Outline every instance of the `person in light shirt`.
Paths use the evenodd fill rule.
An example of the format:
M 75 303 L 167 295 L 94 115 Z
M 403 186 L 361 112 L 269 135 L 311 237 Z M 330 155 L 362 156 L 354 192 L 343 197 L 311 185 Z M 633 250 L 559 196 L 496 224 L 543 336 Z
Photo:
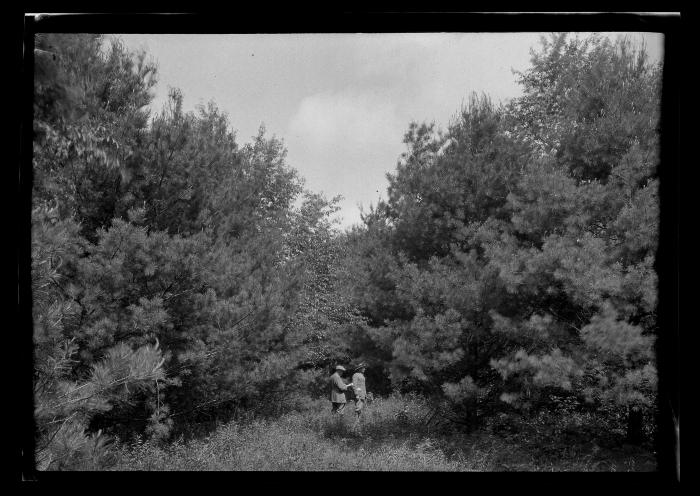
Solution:
M 352 377 L 352 383 L 355 395 L 355 402 L 356 424 L 360 424 L 361 415 L 367 400 L 367 396 L 364 373 L 366 369 L 366 364 L 362 363 L 355 367 L 355 372 Z

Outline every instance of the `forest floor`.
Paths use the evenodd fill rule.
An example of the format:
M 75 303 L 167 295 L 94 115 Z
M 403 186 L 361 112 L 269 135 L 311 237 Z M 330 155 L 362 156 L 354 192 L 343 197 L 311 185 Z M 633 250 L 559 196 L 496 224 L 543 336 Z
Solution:
M 640 447 L 624 446 L 614 449 L 602 448 L 594 443 L 560 445 L 552 449 L 539 449 L 510 437 L 494 434 L 485 430 L 469 434 L 460 432 L 450 425 L 425 425 L 431 411 L 420 397 L 395 395 L 376 399 L 366 408 L 361 429 L 354 428 L 355 412 L 351 402 L 341 416 L 331 416 L 329 402 L 314 399 L 302 410 L 285 414 L 276 419 L 261 419 L 223 424 L 206 437 L 160 445 L 149 441 L 116 445 L 117 460 L 113 470 L 265 470 L 312 471 L 346 470 L 399 471 L 654 471 L 657 464 L 652 453 Z

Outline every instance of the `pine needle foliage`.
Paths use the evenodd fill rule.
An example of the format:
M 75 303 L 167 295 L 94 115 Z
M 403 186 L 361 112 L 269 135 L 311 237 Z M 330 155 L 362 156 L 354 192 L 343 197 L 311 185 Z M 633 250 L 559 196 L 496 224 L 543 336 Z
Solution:
M 475 427 L 497 412 L 534 412 L 549 408 L 557 397 L 570 397 L 580 410 L 618 411 L 629 418 L 627 437 L 639 441 L 639 415 L 649 415 L 655 407 L 656 274 L 653 269 L 658 229 L 658 143 L 660 66 L 648 63 L 644 49 L 636 49 L 625 38 L 614 42 L 598 36 L 580 37 L 554 33 L 533 54 L 530 68 L 517 75 L 524 96 L 497 106 L 485 95 L 472 95 L 444 132 L 431 124 L 412 123 L 404 138 L 407 148 L 389 179 L 388 197 L 365 216 L 365 229 L 356 231 L 354 298 L 371 327 L 364 332 L 382 353 L 376 353 L 395 387 L 421 391 L 438 401 L 449 400 L 468 425 Z

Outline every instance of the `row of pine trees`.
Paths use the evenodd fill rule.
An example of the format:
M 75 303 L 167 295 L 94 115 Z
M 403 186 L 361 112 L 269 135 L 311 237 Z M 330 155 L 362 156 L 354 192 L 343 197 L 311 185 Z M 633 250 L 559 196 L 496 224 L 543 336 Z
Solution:
M 533 55 L 530 68 L 517 75 L 524 96 L 497 106 L 485 95 L 472 95 L 444 130 L 427 123 L 410 123 L 404 138 L 406 150 L 388 179 L 387 197 L 364 214 L 362 225 L 341 233 L 332 222 L 339 201 L 307 190 L 295 169 L 286 163 L 284 142 L 261 129 L 248 143 L 240 143 L 227 116 L 212 103 L 185 113 L 181 92 L 171 88 L 167 104 L 156 114 L 149 109 L 158 72 L 145 53 L 131 53 L 120 42 L 89 34 L 40 34 L 36 36 L 32 213 L 32 270 L 36 459 L 39 469 L 103 468 L 110 464 L 109 440 L 140 435 L 165 441 L 195 424 L 249 412 L 272 415 L 323 392 L 328 369 L 337 362 L 367 361 L 369 389 L 383 395 L 393 389 L 420 392 L 470 430 L 505 414 L 527 418 L 565 404 L 568 411 L 594 412 L 603 431 L 622 421 L 629 441 L 643 440 L 643 419 L 654 413 L 656 390 L 655 358 L 657 279 L 654 267 L 658 228 L 658 134 L 661 69 L 626 41 L 552 34 Z

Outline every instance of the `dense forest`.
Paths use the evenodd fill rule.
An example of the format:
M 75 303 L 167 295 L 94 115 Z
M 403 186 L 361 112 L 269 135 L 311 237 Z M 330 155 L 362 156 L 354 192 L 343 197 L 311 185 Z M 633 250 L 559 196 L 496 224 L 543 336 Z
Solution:
M 543 39 L 527 70 L 516 74 L 523 96 L 497 105 L 486 95 L 472 94 L 444 130 L 431 123 L 407 123 L 404 152 L 389 177 L 385 198 L 363 213 L 362 224 L 342 233 L 333 221 L 339 201 L 305 189 L 304 180 L 286 160 L 284 143 L 261 127 L 255 139 L 241 144 L 229 117 L 213 103 L 185 112 L 182 93 L 171 88 L 167 104 L 157 112 L 149 110 L 158 73 L 146 54 L 128 51 L 120 42 L 89 34 L 39 34 L 35 38 L 32 219 L 32 271 L 36 460 L 39 470 L 107 468 L 114 463 L 113 444 L 139 438 L 165 444 L 242 416 L 268 419 L 299 410 L 316 398 L 326 399 L 330 370 L 338 363 L 367 363 L 367 387 L 378 399 L 398 393 L 418 398 L 434 413 L 462 432 L 536 430 L 540 437 L 578 435 L 590 440 L 618 435 L 615 442 L 639 445 L 653 441 L 657 375 L 655 365 L 657 277 L 654 267 L 658 229 L 658 180 L 661 67 L 628 41 L 555 34 Z

